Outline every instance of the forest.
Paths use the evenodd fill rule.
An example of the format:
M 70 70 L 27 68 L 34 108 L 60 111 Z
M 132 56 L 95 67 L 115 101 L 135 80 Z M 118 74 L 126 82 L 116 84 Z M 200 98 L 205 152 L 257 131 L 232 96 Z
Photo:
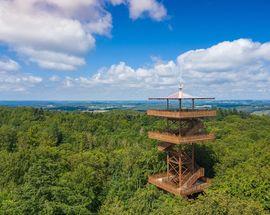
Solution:
M 175 196 L 158 189 L 154 186 L 147 183 L 147 177 L 152 174 L 166 169 L 165 154 L 158 151 L 156 147 L 157 142 L 147 138 L 147 131 L 160 128 L 164 125 L 163 121 L 155 118 L 149 117 L 143 112 L 117 110 L 104 113 L 49 111 L 41 109 L 17 107 L 19 108 L 0 107 L 0 214 L 139 214 L 184 214 L 270 214 L 270 117 L 250 115 L 235 111 L 225 110 L 219 110 L 217 118 L 206 122 L 208 129 L 216 133 L 216 142 L 196 145 L 196 153 L 197 163 L 206 168 L 206 175 L 212 179 L 212 185 L 206 191 L 195 198 L 189 199 Z

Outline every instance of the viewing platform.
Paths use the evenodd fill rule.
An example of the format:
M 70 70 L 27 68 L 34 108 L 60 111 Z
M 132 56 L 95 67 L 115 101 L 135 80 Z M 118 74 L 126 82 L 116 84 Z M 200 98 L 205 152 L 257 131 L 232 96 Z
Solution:
M 210 186 L 210 181 L 208 178 L 204 177 L 203 177 L 195 182 L 194 184 L 189 187 L 185 186 L 181 186 L 179 187 L 172 183 L 168 180 L 167 173 L 165 172 L 166 173 L 162 173 L 154 175 L 148 177 L 148 182 L 152 184 L 153 184 L 159 188 L 179 196 L 186 196 L 191 195 L 195 193 L 201 192 L 206 188 Z
M 196 135 L 188 136 L 184 136 L 176 135 L 169 133 L 152 132 L 148 132 L 148 136 L 150 139 L 154 139 L 160 141 L 169 143 L 178 144 L 191 143 L 189 144 L 196 142 L 201 142 L 212 141 L 215 139 L 215 135 L 211 133 L 209 134 Z
M 188 109 L 179 111 L 175 110 L 149 110 L 147 111 L 147 115 L 152 116 L 168 118 L 173 119 L 178 119 L 195 118 L 214 117 L 215 117 L 217 113 L 216 110 L 201 110 Z

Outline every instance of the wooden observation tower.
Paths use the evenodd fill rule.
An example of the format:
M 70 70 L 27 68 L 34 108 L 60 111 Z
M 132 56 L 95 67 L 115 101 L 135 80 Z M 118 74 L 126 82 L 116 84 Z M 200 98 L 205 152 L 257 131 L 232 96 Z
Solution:
M 208 100 L 213 98 L 194 97 L 187 94 L 183 93 L 183 85 L 180 83 L 179 91 L 165 98 L 148 98 L 151 100 L 164 100 L 167 102 L 167 106 L 166 110 L 148 110 L 147 113 L 150 116 L 160 117 L 167 120 L 167 125 L 165 131 L 154 131 L 148 132 L 148 137 L 159 141 L 158 148 L 159 151 L 166 152 L 167 156 L 167 171 L 163 173 L 149 176 L 148 182 L 160 188 L 176 195 L 186 196 L 203 191 L 210 183 L 209 179 L 205 177 L 204 168 L 200 167 L 196 164 L 194 147 L 196 143 L 202 143 L 215 140 L 215 136 L 211 133 L 207 133 L 203 123 L 203 119 L 216 116 L 216 110 L 210 110 L 195 108 L 195 100 Z M 179 101 L 179 108 L 173 111 L 170 107 L 170 102 L 171 100 Z M 187 108 L 183 107 L 183 100 L 190 100 L 191 108 Z

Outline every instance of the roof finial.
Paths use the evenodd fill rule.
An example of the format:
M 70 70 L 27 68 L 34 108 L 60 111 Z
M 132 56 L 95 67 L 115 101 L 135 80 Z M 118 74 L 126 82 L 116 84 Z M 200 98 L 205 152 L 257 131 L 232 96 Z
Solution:
M 183 89 L 184 85 L 183 81 L 180 81 L 179 86 L 179 98 L 182 98 L 183 96 Z
M 179 91 L 182 91 L 184 86 L 184 85 L 183 81 L 180 81 L 179 86 Z

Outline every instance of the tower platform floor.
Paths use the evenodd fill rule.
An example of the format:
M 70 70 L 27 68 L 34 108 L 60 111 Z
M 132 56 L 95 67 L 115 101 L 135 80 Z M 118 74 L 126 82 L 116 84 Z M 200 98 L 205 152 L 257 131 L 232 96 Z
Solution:
M 176 135 L 169 133 L 165 133 L 149 131 L 148 133 L 148 137 L 151 139 L 153 139 L 164 142 L 175 144 L 184 144 L 188 143 L 191 144 L 195 142 L 205 142 L 212 141 L 215 139 L 215 135 L 211 133 L 209 134 L 196 135 L 184 136 Z
M 169 180 L 168 179 L 166 171 L 165 173 L 156 174 L 148 177 L 148 182 L 158 187 L 159 188 L 171 193 L 172 193 L 178 196 L 187 196 L 196 193 L 201 192 L 206 188 L 210 186 L 210 181 L 208 178 L 204 177 L 201 178 L 196 181 L 192 186 L 188 187 L 183 185 L 184 186 L 179 187 L 177 186 Z
M 151 116 L 162 117 L 172 119 L 181 119 L 196 118 L 213 117 L 217 115 L 216 110 L 199 110 L 187 109 L 185 110 L 178 111 L 168 110 L 149 110 L 147 111 L 147 115 Z

